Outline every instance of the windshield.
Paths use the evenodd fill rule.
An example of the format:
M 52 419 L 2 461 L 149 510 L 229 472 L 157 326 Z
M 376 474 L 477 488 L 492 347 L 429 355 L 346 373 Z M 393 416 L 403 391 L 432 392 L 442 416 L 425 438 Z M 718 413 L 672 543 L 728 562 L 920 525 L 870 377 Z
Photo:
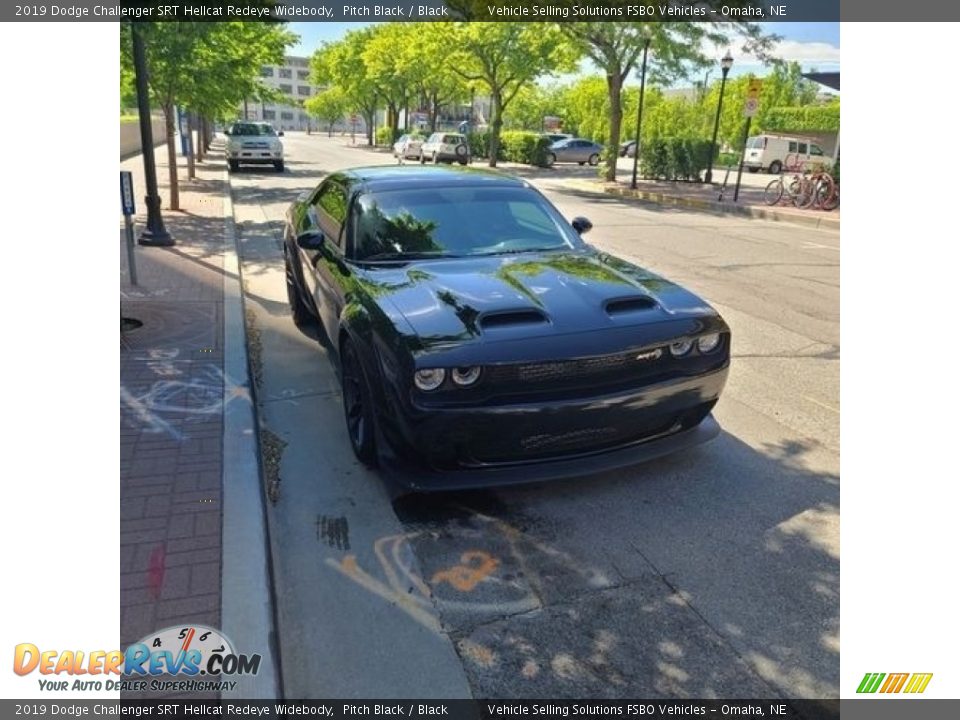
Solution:
M 372 261 L 429 257 L 460 257 L 504 254 L 580 247 L 581 242 L 573 229 L 551 205 L 537 193 L 527 188 L 498 188 L 463 187 L 391 191 L 359 196 L 354 211 L 354 254 L 356 259 Z
M 238 136 L 274 136 L 275 132 L 272 126 L 252 123 L 236 123 L 231 129 L 231 134 Z
M 763 149 L 765 146 L 765 141 L 766 139 L 762 136 L 749 137 L 746 144 L 747 149 Z

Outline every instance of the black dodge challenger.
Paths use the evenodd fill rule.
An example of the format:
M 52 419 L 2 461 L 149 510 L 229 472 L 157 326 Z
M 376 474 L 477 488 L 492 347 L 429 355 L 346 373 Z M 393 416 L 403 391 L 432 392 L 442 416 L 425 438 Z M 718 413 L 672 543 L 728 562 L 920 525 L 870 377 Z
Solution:
M 319 319 L 339 363 L 345 419 L 353 451 L 366 465 L 379 465 L 395 480 L 415 491 L 446 490 L 576 476 L 631 465 L 708 440 L 720 431 L 710 414 L 725 384 L 730 358 L 730 330 L 721 317 L 704 301 L 672 282 L 594 248 L 580 238 L 592 225 L 581 216 L 568 223 L 548 200 L 524 180 L 478 170 L 408 167 L 372 167 L 332 173 L 314 191 L 305 193 L 288 209 L 284 237 L 287 288 L 295 322 Z

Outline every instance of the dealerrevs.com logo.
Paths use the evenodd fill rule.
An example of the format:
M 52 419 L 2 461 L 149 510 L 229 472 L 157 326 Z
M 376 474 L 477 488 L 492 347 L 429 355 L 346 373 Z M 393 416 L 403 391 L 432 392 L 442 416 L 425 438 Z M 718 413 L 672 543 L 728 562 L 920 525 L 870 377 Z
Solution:
M 226 680 L 224 676 L 256 675 L 259 670 L 261 655 L 236 653 L 232 643 L 219 630 L 200 625 L 170 627 L 145 637 L 122 651 L 41 650 L 32 643 L 17 644 L 14 654 L 14 673 L 24 676 L 39 672 L 38 684 L 41 690 L 49 691 L 86 690 L 218 691 L 235 689 L 236 681 Z
M 874 694 L 872 693 L 891 694 L 899 693 L 914 694 L 923 693 L 933 676 L 933 673 L 866 673 L 857 689 L 857 693 Z

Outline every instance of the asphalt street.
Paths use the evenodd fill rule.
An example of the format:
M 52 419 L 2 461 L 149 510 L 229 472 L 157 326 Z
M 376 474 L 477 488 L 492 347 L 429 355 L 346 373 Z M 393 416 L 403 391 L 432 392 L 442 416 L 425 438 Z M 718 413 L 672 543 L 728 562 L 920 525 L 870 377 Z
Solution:
M 691 697 L 837 697 L 839 677 L 839 233 L 724 215 L 707 214 L 589 194 L 563 187 L 564 168 L 523 171 L 567 216 L 586 215 L 595 224 L 589 242 L 683 284 L 715 305 L 733 329 L 733 361 L 728 386 L 714 413 L 724 431 L 718 439 L 691 452 L 628 470 L 533 487 L 392 500 L 379 478 L 355 462 L 344 429 L 337 378 L 317 328 L 296 328 L 287 305 L 280 245 L 283 215 L 290 202 L 337 168 L 394 162 L 389 155 L 350 145 L 350 138 L 289 133 L 285 138 L 287 170 L 247 168 L 231 177 L 260 416 L 279 457 L 279 494 L 268 513 L 275 576 L 282 678 L 286 697 Z

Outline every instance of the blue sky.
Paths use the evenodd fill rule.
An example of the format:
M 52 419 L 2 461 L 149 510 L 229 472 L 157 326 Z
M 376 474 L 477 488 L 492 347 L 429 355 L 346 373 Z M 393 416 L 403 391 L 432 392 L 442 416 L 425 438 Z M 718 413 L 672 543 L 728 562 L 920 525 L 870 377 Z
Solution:
M 784 38 L 779 42 L 777 55 L 787 60 L 794 60 L 800 63 L 805 71 L 815 70 L 826 71 L 839 70 L 840 50 L 840 32 L 839 23 L 763 23 L 764 29 Z M 340 39 L 350 28 L 358 28 L 372 23 L 290 22 L 290 29 L 300 36 L 300 43 L 291 50 L 293 55 L 309 56 L 323 41 Z M 730 77 L 752 72 L 762 76 L 766 71 L 764 66 L 752 58 L 740 55 L 736 43 L 731 49 L 735 62 Z M 713 48 L 707 51 L 719 58 L 723 55 L 725 48 Z

